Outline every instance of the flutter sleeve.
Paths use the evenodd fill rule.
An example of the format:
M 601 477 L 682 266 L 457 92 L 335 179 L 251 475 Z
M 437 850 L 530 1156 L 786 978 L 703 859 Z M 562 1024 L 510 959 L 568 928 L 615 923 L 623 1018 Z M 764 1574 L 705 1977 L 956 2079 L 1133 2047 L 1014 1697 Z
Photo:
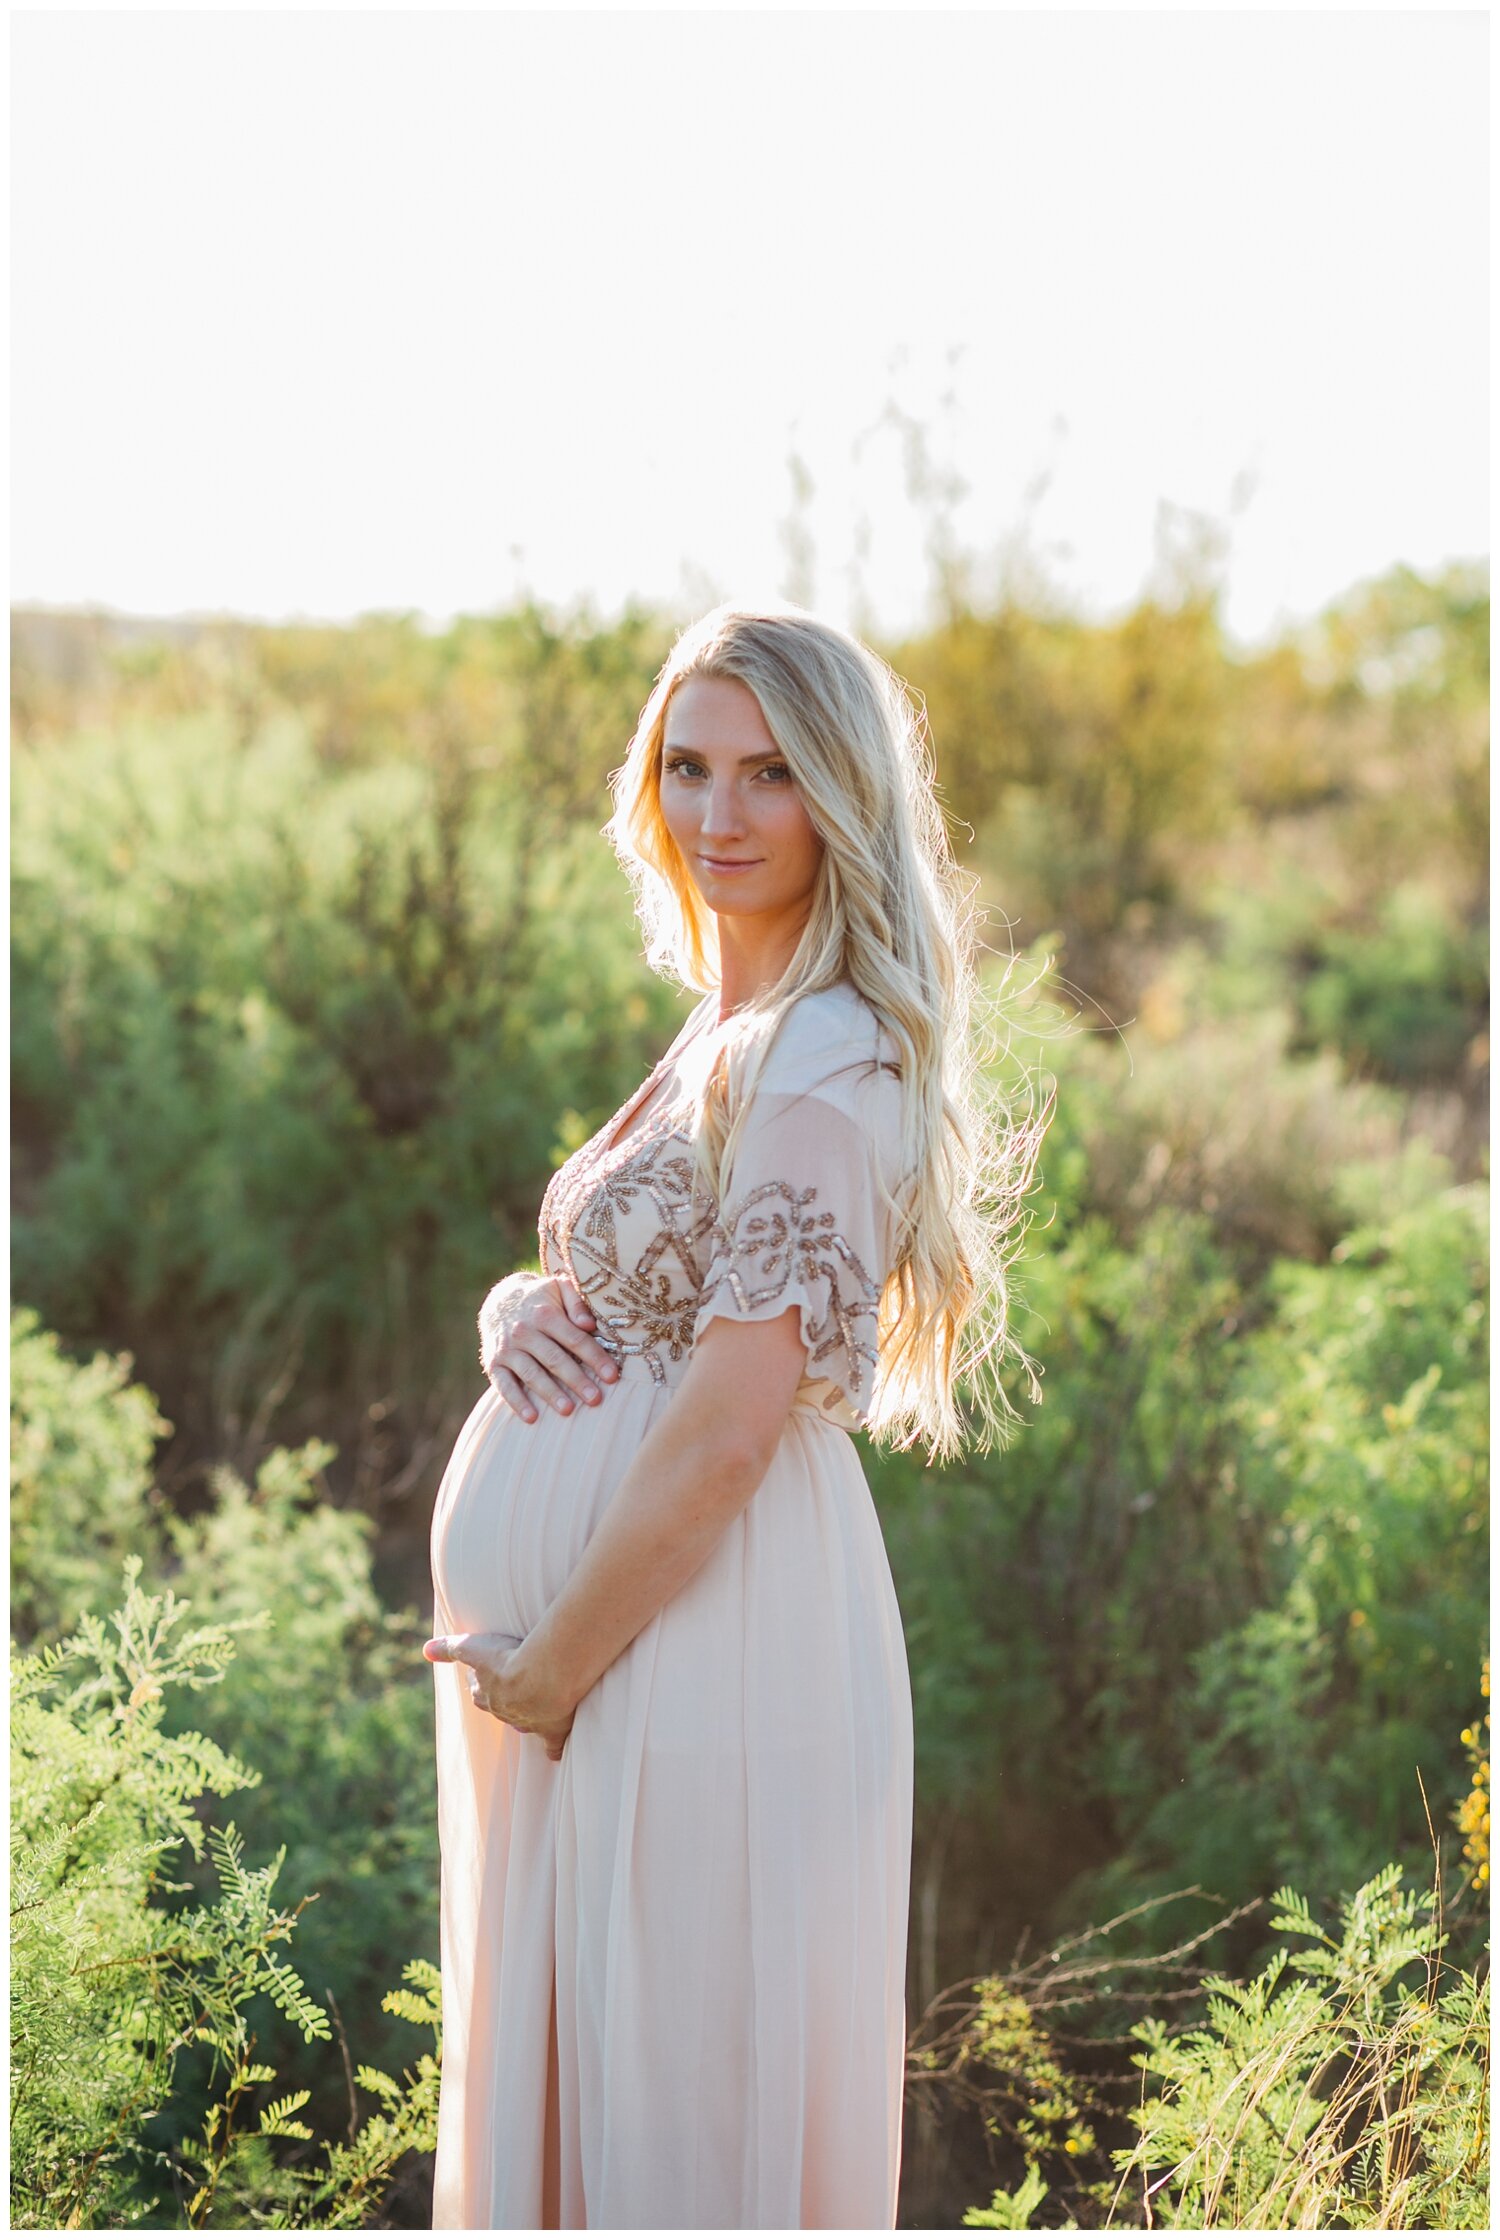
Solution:
M 878 1361 L 878 1306 L 889 1268 L 896 1215 L 885 1194 L 896 1189 L 900 1158 L 901 1085 L 894 1067 L 894 1042 L 867 1006 L 834 990 L 803 998 L 784 1018 L 754 1089 L 708 1241 L 708 1257 L 693 1331 L 694 1341 L 715 1317 L 749 1323 L 776 1319 L 796 1305 L 807 1359 L 800 1396 L 848 1430 L 867 1425 Z

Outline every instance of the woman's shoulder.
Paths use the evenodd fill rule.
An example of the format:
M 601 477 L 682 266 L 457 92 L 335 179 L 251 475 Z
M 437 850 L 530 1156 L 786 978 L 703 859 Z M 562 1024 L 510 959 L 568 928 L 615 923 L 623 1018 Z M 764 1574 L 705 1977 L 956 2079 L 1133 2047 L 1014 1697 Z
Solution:
M 794 1087 L 807 1092 L 839 1081 L 852 1083 L 863 1075 L 900 1063 L 896 1038 L 868 999 L 850 981 L 842 981 L 799 995 L 784 1012 L 775 1033 L 762 1078 L 782 1089 Z
M 893 1042 L 894 1036 L 872 1002 L 849 980 L 841 980 L 798 996 L 785 1015 L 784 1026 L 796 1022 L 795 1031 L 803 1037 L 816 1040 L 834 1033 L 841 1038 L 869 1040 L 878 1035 Z

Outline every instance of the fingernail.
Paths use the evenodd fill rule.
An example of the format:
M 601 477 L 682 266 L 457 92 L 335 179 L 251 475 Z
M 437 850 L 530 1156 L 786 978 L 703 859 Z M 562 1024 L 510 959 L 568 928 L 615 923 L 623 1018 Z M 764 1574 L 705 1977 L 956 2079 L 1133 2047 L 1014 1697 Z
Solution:
M 555 1405 L 558 1411 L 565 1414 L 570 1412 L 571 1403 L 560 1397 L 555 1401 Z
M 528 1422 L 533 1422 L 537 1419 L 535 1410 L 529 1407 L 523 1411 L 524 1420 Z
M 582 1395 L 586 1403 L 596 1404 L 602 1395 L 592 1386 L 584 1386 Z
M 601 1377 L 610 1381 L 618 1379 L 619 1371 L 616 1365 L 608 1363 L 600 1371 Z

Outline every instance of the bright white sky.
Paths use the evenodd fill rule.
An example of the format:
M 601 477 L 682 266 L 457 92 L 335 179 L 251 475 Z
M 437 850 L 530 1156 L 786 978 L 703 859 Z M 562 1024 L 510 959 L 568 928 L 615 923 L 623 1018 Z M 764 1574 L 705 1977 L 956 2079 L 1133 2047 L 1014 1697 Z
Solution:
M 1118 613 L 1150 578 L 1162 505 L 1227 525 L 1226 621 L 1248 643 L 1398 559 L 1423 569 L 1487 552 L 1487 19 L 1484 12 L 531 12 L 13 13 L 13 600 L 341 617 L 374 607 L 480 612 L 527 592 L 612 614 L 631 593 L 692 613 L 716 597 L 800 593 L 833 619 L 894 631 L 922 620 L 933 576 L 890 405 L 928 427 L 933 463 L 968 485 L 955 528 L 992 583 L 1002 548 L 1022 536 L 1082 612 Z M 793 451 L 806 466 L 810 580 L 788 573 Z

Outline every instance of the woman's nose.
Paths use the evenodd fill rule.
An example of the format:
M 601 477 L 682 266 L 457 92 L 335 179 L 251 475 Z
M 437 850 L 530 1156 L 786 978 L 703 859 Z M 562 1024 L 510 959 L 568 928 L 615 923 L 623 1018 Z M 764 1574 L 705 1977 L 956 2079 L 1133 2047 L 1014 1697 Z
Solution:
M 700 833 L 704 839 L 730 840 L 739 837 L 745 829 L 744 810 L 737 791 L 733 786 L 711 786 L 703 810 Z

